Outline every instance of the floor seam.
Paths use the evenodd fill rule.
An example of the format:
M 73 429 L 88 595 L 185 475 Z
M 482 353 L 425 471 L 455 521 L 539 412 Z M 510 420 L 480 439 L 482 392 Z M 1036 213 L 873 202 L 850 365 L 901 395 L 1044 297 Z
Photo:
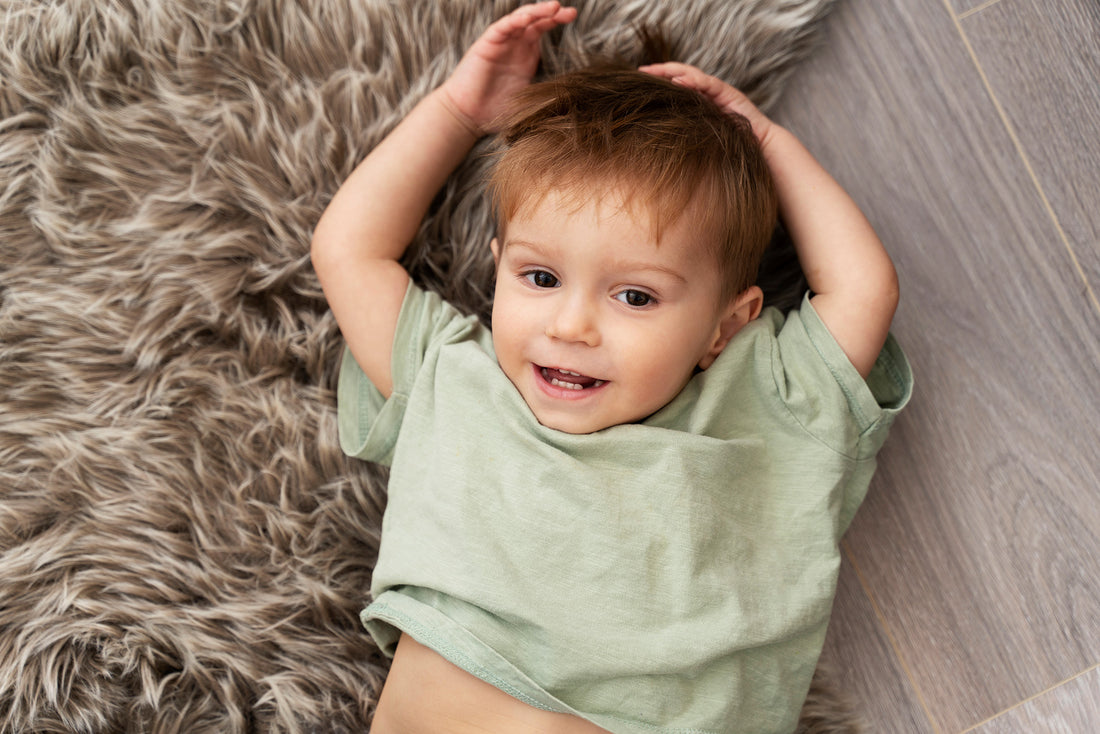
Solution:
M 955 24 L 956 29 L 966 49 L 986 91 L 1033 185 L 1072 263 L 1083 283 L 1087 297 L 1091 302 L 1096 312 L 1100 315 L 1100 302 L 1078 257 L 1071 242 L 1049 200 L 1025 150 L 1004 108 L 1000 102 L 978 57 L 962 25 L 962 19 L 1001 0 L 995 0 L 961 16 L 955 13 L 951 7 L 950 0 L 942 0 Z
M 1100 669 L 1100 664 L 1096 664 L 1045 689 L 1014 704 L 986 719 L 960 732 L 960 734 L 968 734 L 975 731 L 989 723 L 1046 695 L 1094 671 Z
M 988 1 L 960 13 L 954 14 L 957 19 L 961 20 L 967 18 L 991 7 L 1001 2 L 1003 0 L 986 0 Z
M 907 663 L 893 632 L 871 590 L 870 586 L 860 568 L 849 545 L 846 541 L 841 541 L 842 548 L 870 605 L 877 622 L 882 630 L 906 679 L 911 687 L 924 714 L 935 734 L 942 734 L 942 730 L 938 725 Z

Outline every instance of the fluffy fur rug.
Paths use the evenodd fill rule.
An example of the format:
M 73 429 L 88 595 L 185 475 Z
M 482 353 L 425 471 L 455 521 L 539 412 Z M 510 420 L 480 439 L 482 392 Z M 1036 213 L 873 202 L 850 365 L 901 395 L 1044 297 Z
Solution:
M 385 476 L 374 467 L 342 457 L 337 444 L 333 389 L 342 343 L 308 260 L 311 229 L 331 196 L 356 163 L 417 99 L 444 79 L 468 43 L 515 2 L 474 0 L 0 0 L 0 732 L 268 732 L 366 731 L 387 667 L 356 619 L 366 599 L 385 499 Z M 766 106 L 775 96 L 833 0 L 590 0 L 574 27 L 547 40 L 546 71 L 578 66 L 592 53 L 635 54 L 635 24 L 659 21 L 685 59 L 740 85 Z M 488 213 L 479 194 L 484 160 L 475 155 L 450 181 L 407 260 L 416 277 L 473 312 L 487 313 L 490 278 Z M 818 685 L 802 718 L 806 732 L 853 731 L 848 715 L 825 685 Z

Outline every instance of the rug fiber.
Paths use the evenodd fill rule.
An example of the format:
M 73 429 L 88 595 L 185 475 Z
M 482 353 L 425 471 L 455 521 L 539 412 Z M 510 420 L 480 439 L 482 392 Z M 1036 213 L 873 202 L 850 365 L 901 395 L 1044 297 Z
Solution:
M 342 343 L 308 259 L 311 229 L 343 178 L 416 101 L 444 79 L 470 41 L 515 2 L 400 0 L 0 0 L 0 732 L 239 732 L 366 731 L 387 667 L 356 619 L 365 604 L 385 500 L 385 473 L 339 453 L 333 387 Z M 577 25 L 546 40 L 545 72 L 575 67 L 595 53 L 635 54 L 634 25 L 659 22 L 686 60 L 741 86 L 765 106 L 775 99 L 832 0 L 608 0 L 583 2 Z M 487 314 L 491 273 L 489 216 L 480 193 L 484 144 L 449 181 L 407 257 L 413 276 L 472 312 Z M 823 684 L 802 717 L 806 732 L 853 731 L 845 710 Z

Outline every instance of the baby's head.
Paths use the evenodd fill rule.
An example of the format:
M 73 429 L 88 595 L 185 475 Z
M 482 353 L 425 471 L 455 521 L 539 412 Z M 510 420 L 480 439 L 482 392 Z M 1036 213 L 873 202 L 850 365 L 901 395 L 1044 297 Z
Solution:
M 776 200 L 767 164 L 746 119 L 726 114 L 697 92 L 633 70 L 596 69 L 570 73 L 526 88 L 502 129 L 504 146 L 489 184 L 499 231 L 492 249 L 499 265 L 493 316 L 494 347 L 501 365 L 542 424 L 575 434 L 641 420 L 665 405 L 683 388 L 696 369 L 707 369 L 735 332 L 759 313 L 763 296 L 754 284 L 759 263 L 776 223 Z

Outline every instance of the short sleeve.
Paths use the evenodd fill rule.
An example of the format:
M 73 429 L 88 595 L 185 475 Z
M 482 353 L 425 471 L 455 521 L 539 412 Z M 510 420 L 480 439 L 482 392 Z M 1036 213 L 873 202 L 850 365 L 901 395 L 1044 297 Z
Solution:
M 337 392 L 339 437 L 342 450 L 350 456 L 389 465 L 392 459 L 409 396 L 425 363 L 434 358 L 444 345 L 472 339 L 480 342 L 491 351 L 491 336 L 475 317 L 464 315 L 435 293 L 421 289 L 410 281 L 399 315 L 392 352 L 391 373 L 393 388 L 390 398 L 384 398 L 356 362 L 349 349 L 345 348 L 340 369 Z
M 893 334 L 889 335 L 868 377 L 862 378 L 813 307 L 807 293 L 799 309 L 790 313 L 776 337 L 773 372 L 780 394 L 789 410 L 808 432 L 837 451 L 856 459 L 872 457 L 882 446 L 894 418 L 909 400 L 912 389 L 912 373 L 908 362 Z M 850 417 L 843 423 L 838 423 L 837 415 Z

